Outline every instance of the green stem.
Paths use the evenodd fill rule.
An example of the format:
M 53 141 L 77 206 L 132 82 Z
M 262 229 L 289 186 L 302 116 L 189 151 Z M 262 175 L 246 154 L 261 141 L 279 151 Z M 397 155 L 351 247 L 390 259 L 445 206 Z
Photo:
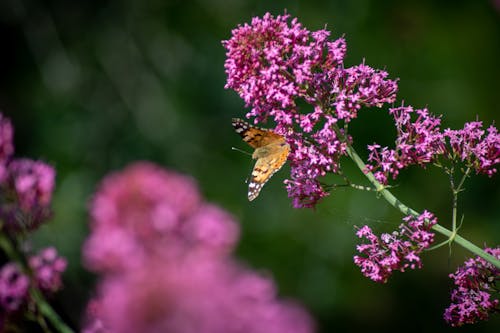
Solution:
M 450 181 L 453 199 L 452 197 L 452 231 L 453 233 L 451 238 L 449 239 L 453 240 L 453 239 L 456 235 L 457 230 L 456 227 L 456 221 L 458 206 L 458 197 L 459 189 L 455 187 L 455 183 L 453 177 L 453 173 L 450 173 Z M 464 178 L 462 178 L 462 180 L 461 184 L 463 184 Z M 450 244 L 451 247 L 451 241 L 449 244 Z
M 458 195 L 462 190 L 463 185 L 470 172 L 470 168 L 467 168 L 460 181 L 457 187 L 455 183 L 453 175 L 454 173 L 454 168 L 452 168 L 449 173 L 450 181 L 451 188 L 453 197 L 452 202 L 452 234 L 449 238 L 448 242 L 450 249 L 451 254 L 451 245 L 456 236 L 458 231 L 457 224 L 458 200 Z
M 20 266 L 18 267 L 22 267 L 26 266 L 26 264 L 25 260 L 19 253 L 16 249 L 14 244 L 12 240 L 2 231 L 4 230 L 0 230 L 0 247 L 9 259 L 15 262 Z
M 347 152 L 349 156 L 364 173 L 370 182 L 385 200 L 394 207 L 406 215 L 420 216 L 420 214 L 397 199 L 394 195 L 375 179 L 374 175 L 370 172 L 364 172 L 367 170 L 365 164 L 351 145 L 348 145 Z M 477 246 L 462 237 L 455 232 L 453 232 L 438 224 L 436 224 L 431 228 L 435 231 L 449 238 L 453 237 L 453 241 L 465 248 L 476 255 L 486 260 L 500 269 L 500 261 Z
M 40 312 L 51 324 L 58 332 L 63 333 L 75 333 L 72 329 L 64 323 L 60 317 L 49 304 L 48 304 L 43 296 L 38 289 L 32 288 L 30 291 L 30 295 L 37 305 Z

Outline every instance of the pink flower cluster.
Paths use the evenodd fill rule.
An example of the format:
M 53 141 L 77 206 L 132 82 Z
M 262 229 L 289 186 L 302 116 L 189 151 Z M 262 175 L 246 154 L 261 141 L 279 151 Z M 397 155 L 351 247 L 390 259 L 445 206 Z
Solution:
M 33 273 L 34 281 L 39 289 L 47 293 L 54 293 L 62 288 L 62 273 L 66 270 L 67 264 L 66 259 L 58 255 L 57 250 L 53 247 L 49 247 L 42 250 L 36 255 L 29 257 L 29 266 Z
M 227 49 L 225 67 L 227 78 L 226 88 L 234 89 L 245 101 L 251 111 L 247 113 L 247 117 L 255 117 L 255 123 L 265 122 L 269 116 L 277 123 L 275 131 L 285 136 L 291 148 L 289 158 L 291 166 L 291 179 L 286 181 L 288 193 L 293 200 L 294 207 L 313 207 L 320 199 L 328 194 L 322 186 L 319 179 L 327 173 L 338 171 L 340 157 L 346 154 L 346 145 L 351 139 L 341 128 L 339 122 L 347 123 L 357 117 L 357 112 L 363 107 L 380 107 L 385 103 L 391 103 L 395 100 L 397 88 L 396 81 L 387 79 L 388 74 L 384 71 L 377 70 L 363 64 L 345 68 L 343 62 L 346 52 L 346 43 L 343 37 L 329 42 L 330 32 L 326 30 L 310 31 L 302 27 L 296 18 L 291 20 L 288 14 L 275 17 L 268 13 L 261 18 L 255 16 L 250 24 L 241 25 L 232 31 L 232 38 L 223 42 L 223 46 Z M 307 104 L 302 109 L 298 106 L 302 104 Z
M 482 320 L 487 320 L 490 314 L 500 311 L 500 270 L 482 258 L 476 257 L 465 262 L 463 266 L 459 267 L 455 273 L 449 275 L 453 280 L 456 288 L 451 291 L 451 305 L 444 311 L 444 319 L 452 326 L 461 326 L 465 324 L 472 324 Z M 485 251 L 500 260 L 500 248 L 486 248 Z
M 36 229 L 39 225 L 47 220 L 51 215 L 50 205 L 55 182 L 55 171 L 53 167 L 40 161 L 36 161 L 29 159 L 13 157 L 14 149 L 12 141 L 13 133 L 13 129 L 9 120 L 0 114 L 0 192 L 2 192 L 0 203 L 0 217 L 4 222 L 5 229 L 9 232 L 16 232 Z
M 152 164 L 143 162 L 135 164 L 105 178 L 94 197 L 91 209 L 91 233 L 84 246 L 84 259 L 88 267 L 101 275 L 96 297 L 88 305 L 88 323 L 83 332 L 176 332 L 180 333 L 203 332 L 312 332 L 312 322 L 307 313 L 299 306 L 289 301 L 278 300 L 273 282 L 268 278 L 252 271 L 237 263 L 230 255 L 238 240 L 239 229 L 231 216 L 220 208 L 203 201 L 192 179 L 160 168 Z
M 23 254 L 21 248 L 20 235 L 27 231 L 32 231 L 51 216 L 50 206 L 54 187 L 55 172 L 52 167 L 42 162 L 23 158 L 14 158 L 13 128 L 9 120 L 0 113 L 0 222 L 3 242 L 9 242 L 18 253 L 20 258 Z M 21 266 L 21 260 L 17 263 L 9 262 L 0 269 L 0 330 L 18 320 L 20 310 L 35 309 L 35 305 L 29 294 L 29 288 L 38 288 L 46 294 L 56 293 L 62 286 L 61 276 L 66 267 L 66 260 L 59 256 L 54 248 L 50 247 L 33 256 L 25 258 L 30 268 Z
M 374 172 L 375 177 L 381 184 L 387 184 L 389 174 L 394 180 L 398 175 L 400 170 L 412 165 L 417 165 L 424 166 L 435 159 L 438 154 L 443 154 L 445 150 L 444 145 L 444 138 L 440 130 L 440 118 L 432 116 L 427 109 L 418 109 L 414 110 L 411 106 L 403 107 L 391 108 L 389 112 L 393 117 L 397 131 L 396 148 L 392 149 L 375 144 L 367 146 L 370 153 L 368 161 L 374 163 L 367 166 L 368 171 Z
M 490 126 L 487 130 L 487 135 L 484 129 L 481 121 L 470 122 L 465 124 L 463 129 L 457 130 L 446 129 L 443 134 L 448 138 L 451 149 L 451 153 L 452 157 L 464 162 L 467 166 L 472 168 L 478 173 L 486 174 L 491 177 L 495 174 L 497 170 L 495 166 L 500 163 L 500 135 L 496 127 Z
M 385 232 L 380 237 L 373 233 L 370 227 L 366 226 L 361 227 L 356 233 L 358 237 L 368 242 L 357 245 L 357 251 L 361 254 L 354 256 L 354 263 L 360 267 L 363 275 L 376 282 L 385 283 L 395 270 L 403 272 L 408 268 L 413 269 L 422 267 L 422 262 L 420 256 L 421 252 L 430 246 L 434 239 L 434 234 L 430 231 L 433 225 L 437 224 L 437 220 L 432 213 L 425 211 L 417 217 L 409 215 L 403 219 L 405 223 L 400 225 L 398 230 L 390 234 Z
M 38 287 L 47 294 L 51 295 L 57 291 L 62 287 L 61 275 L 66 267 L 66 260 L 59 256 L 54 248 L 50 247 L 42 250 L 36 255 L 29 257 L 28 259 L 33 275 L 23 272 L 17 263 L 10 262 L 1 267 L 0 272 L 0 332 L 11 318 L 22 309 L 29 305 L 31 300 L 29 296 L 29 291 L 30 287 Z
M 479 173 L 491 176 L 496 173 L 496 166 L 500 161 L 500 136 L 495 126 L 489 126 L 487 136 L 482 123 L 478 121 L 466 123 L 463 129 L 457 130 L 446 129 L 441 132 L 440 125 L 441 119 L 429 113 L 427 109 L 414 109 L 410 106 L 404 107 L 391 108 L 389 112 L 393 117 L 397 131 L 397 136 L 395 148 L 382 147 L 377 144 L 367 146 L 370 153 L 368 160 L 371 164 L 367 165 L 367 171 L 373 172 L 376 179 L 383 184 L 387 184 L 390 177 L 395 180 L 400 171 L 412 165 L 417 165 L 424 167 L 429 163 L 438 161 L 456 163 L 460 162 Z
M 0 270 L 0 313 L 8 314 L 17 311 L 23 305 L 27 298 L 30 281 L 29 277 L 21 272 L 18 265 L 14 263 L 6 263 Z M 3 327 L 0 323 L 0 329 Z

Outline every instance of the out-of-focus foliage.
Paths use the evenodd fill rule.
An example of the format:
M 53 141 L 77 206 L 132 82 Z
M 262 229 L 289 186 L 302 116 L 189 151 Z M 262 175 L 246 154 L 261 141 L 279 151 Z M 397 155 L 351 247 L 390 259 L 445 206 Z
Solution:
M 369 1 L 313 1 L 199 0 L 195 1 L 151 0 L 65 1 L 7 0 L 0 2 L 0 110 L 14 121 L 16 155 L 40 158 L 54 165 L 58 174 L 54 201 L 55 219 L 39 231 L 33 241 L 36 247 L 53 243 L 68 259 L 69 267 L 65 277 L 65 290 L 55 302 L 63 317 L 77 327 L 83 307 L 93 287 L 93 277 L 81 267 L 80 246 L 87 233 L 87 203 L 99 180 L 107 173 L 136 160 L 150 160 L 195 177 L 204 195 L 232 212 L 241 221 L 243 237 L 237 254 L 249 265 L 273 274 L 284 296 L 296 298 L 306 305 L 316 318 L 321 332 L 369 330 L 373 331 L 440 332 L 452 331 L 441 318 L 449 299 L 450 281 L 447 277 L 467 255 L 460 247 L 444 248 L 424 255 L 424 269 L 395 275 L 387 285 L 378 285 L 362 277 L 352 260 L 355 249 L 354 225 L 368 224 L 378 231 L 394 229 L 400 222 L 400 215 L 371 193 L 338 190 L 314 210 L 293 210 L 281 182 L 288 171 L 286 167 L 267 184 L 257 201 L 247 202 L 245 178 L 253 164 L 248 156 L 231 150 L 231 146 L 248 149 L 231 128 L 231 118 L 244 116 L 244 103 L 231 91 L 225 90 L 224 53 L 220 41 L 228 38 L 233 27 L 267 11 L 278 15 L 285 9 L 312 31 L 327 26 L 336 37 L 345 34 L 348 45 L 347 66 L 365 61 L 373 67 L 384 68 L 394 77 L 400 77 L 399 100 L 444 116 L 443 127 L 460 128 L 464 122 L 479 118 L 489 124 L 499 119 L 500 6 L 497 1 Z M 459 200 L 465 216 L 462 234 L 477 244 L 494 246 L 500 243 L 499 180 L 473 176 Z M 400 177 L 394 192 L 415 209 L 433 211 L 444 226 L 450 218 L 451 197 L 446 177 L 435 171 L 414 169 Z M 388 115 L 379 109 L 360 113 L 352 127 L 358 151 L 373 142 L 391 143 L 393 132 Z M 486 323 L 466 328 L 462 331 L 493 332 L 500 327 L 498 316 Z M 358 172 L 346 165 L 350 175 Z

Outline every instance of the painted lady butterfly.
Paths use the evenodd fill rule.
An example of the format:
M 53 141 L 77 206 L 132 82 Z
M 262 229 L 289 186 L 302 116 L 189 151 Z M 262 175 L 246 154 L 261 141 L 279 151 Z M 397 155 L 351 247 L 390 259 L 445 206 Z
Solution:
M 290 147 L 282 136 L 269 129 L 256 127 L 238 118 L 232 118 L 232 125 L 237 133 L 242 137 L 245 142 L 255 149 L 251 157 L 257 160 L 252 172 L 248 190 L 248 197 L 249 201 L 254 200 L 259 194 L 262 188 L 272 175 L 282 167 L 286 161 L 290 151 Z

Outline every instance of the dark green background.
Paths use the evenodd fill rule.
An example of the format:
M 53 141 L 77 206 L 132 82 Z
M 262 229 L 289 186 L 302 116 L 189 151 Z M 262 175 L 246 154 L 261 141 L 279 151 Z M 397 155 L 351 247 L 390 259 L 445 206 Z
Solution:
M 354 225 L 368 224 L 380 232 L 397 228 L 401 216 L 373 193 L 338 190 L 313 210 L 293 210 L 282 184 L 289 167 L 276 174 L 255 202 L 247 202 L 245 178 L 253 164 L 248 156 L 231 150 L 231 146 L 247 149 L 231 127 L 230 118 L 244 116 L 243 102 L 234 92 L 225 90 L 224 53 L 221 43 L 234 27 L 268 11 L 279 15 L 285 8 L 311 31 L 327 27 L 335 38 L 345 34 L 348 44 L 347 67 L 364 61 L 374 67 L 387 69 L 392 78 L 400 77 L 398 100 L 443 115 L 443 127 L 458 127 L 478 117 L 488 125 L 498 119 L 499 106 L 500 12 L 491 1 L 379 1 L 375 0 L 335 1 L 257 1 L 242 0 L 154 1 L 53 1 L 3 0 L 0 4 L 0 109 L 15 122 L 16 155 L 42 159 L 57 167 L 57 187 L 54 199 L 55 219 L 34 235 L 34 247 L 54 244 L 70 261 L 63 292 L 53 302 L 71 324 L 76 326 L 95 279 L 80 266 L 80 247 L 87 233 L 87 203 L 99 180 L 111 170 L 118 170 L 134 160 L 149 160 L 196 178 L 205 197 L 234 214 L 241 223 L 242 238 L 236 255 L 243 261 L 274 276 L 282 296 L 301 300 L 316 318 L 320 332 L 368 331 L 375 332 L 499 332 L 500 315 L 488 322 L 461 329 L 449 329 L 442 320 L 443 309 L 449 304 L 450 281 L 447 276 L 469 254 L 454 245 L 450 255 L 447 247 L 424 254 L 424 270 L 396 273 L 385 286 L 364 279 L 352 261 L 355 249 Z M 460 233 L 480 246 L 500 244 L 499 179 L 481 176 L 469 180 L 459 202 L 466 219 Z M 414 167 L 399 177 L 394 193 L 416 210 L 431 209 L 445 226 L 449 226 L 451 198 L 446 177 L 431 167 L 423 171 Z M 395 133 L 387 113 L 379 109 L 362 112 L 352 127 L 357 149 L 366 158 L 365 145 L 375 141 L 389 145 Z M 362 182 L 356 170 L 345 164 L 349 175 Z

